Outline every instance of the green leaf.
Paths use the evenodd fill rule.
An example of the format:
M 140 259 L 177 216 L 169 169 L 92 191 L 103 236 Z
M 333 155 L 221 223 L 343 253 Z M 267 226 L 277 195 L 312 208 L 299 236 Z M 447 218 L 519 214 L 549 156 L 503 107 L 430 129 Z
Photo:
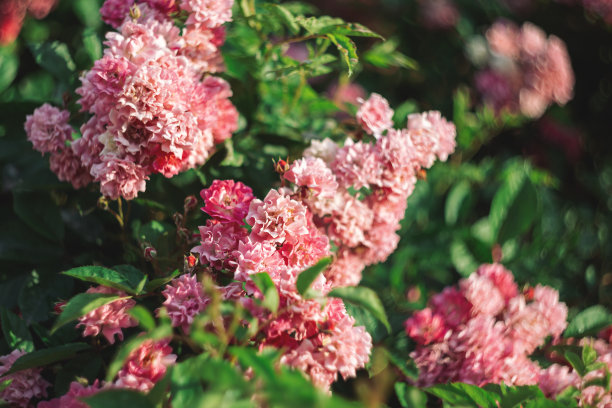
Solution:
M 6 89 L 11 85 L 17 74 L 19 65 L 19 60 L 15 54 L 8 52 L 3 52 L 0 48 L 0 93 Z
M 397 50 L 400 42 L 396 39 L 389 39 L 389 40 L 376 44 L 364 53 L 362 59 L 368 63 L 377 67 L 382 68 L 399 67 L 401 68 L 415 70 L 419 68 L 418 62 L 410 58 Z M 406 115 L 403 116 L 403 121 L 405 121 Z
M 551 400 L 544 398 L 543 398 L 531 401 L 526 404 L 525 408 L 568 408 L 568 404 L 567 406 L 566 403 L 561 403 Z
M 83 316 L 92 311 L 102 306 L 120 299 L 127 299 L 127 298 L 111 294 L 97 293 L 81 293 L 70 299 L 63 309 L 62 312 L 51 330 L 51 334 L 64 325 Z
M 582 361 L 585 366 L 588 366 L 596 361 L 597 357 L 597 353 L 594 348 L 587 344 L 583 347 L 582 352 Z
M 410 386 L 403 382 L 397 382 L 394 387 L 397 396 L 400 403 L 403 408 L 426 408 L 427 404 L 427 395 L 422 391 L 415 387 Z
M 504 184 L 497 192 L 492 202 L 489 217 L 494 234 L 497 238 L 497 242 L 501 244 L 508 240 L 516 237 L 528 230 L 537 217 L 538 209 L 538 195 L 531 181 L 527 175 L 525 169 L 510 169 L 508 173 Z
M 566 359 L 572 366 L 577 373 L 582 377 L 586 374 L 586 368 L 581 359 L 579 356 L 571 351 L 567 350 L 568 351 L 565 351 L 564 355 Z
M 69 49 L 66 44 L 57 41 L 50 43 L 34 44 L 30 44 L 30 49 L 37 63 L 46 70 L 50 72 L 60 80 L 66 83 L 70 83 L 78 77 L 76 74 L 76 66 L 70 55 Z
M 111 382 L 123 366 L 132 351 L 136 349 L 146 341 L 149 340 L 159 340 L 170 337 L 172 334 L 172 327 L 168 324 L 163 324 L 145 334 L 132 338 L 124 343 L 118 351 L 113 360 L 108 367 L 106 379 L 107 382 Z
M 348 37 L 343 35 L 337 34 L 327 34 L 327 38 L 336 46 L 339 51 L 341 58 L 344 62 L 347 67 L 348 71 L 348 76 L 352 76 L 354 67 L 358 64 L 358 58 L 356 46 L 352 40 Z
M 60 346 L 38 350 L 21 356 L 3 376 L 5 376 L 19 371 L 31 368 L 40 367 L 54 363 L 71 358 L 81 351 L 89 349 L 91 347 L 84 343 L 68 343 Z
M 332 257 L 324 257 L 311 267 L 308 268 L 300 273 L 297 278 L 296 287 L 301 296 L 305 296 L 314 280 L 330 265 L 332 261 Z
M 274 283 L 268 273 L 264 272 L 250 275 L 250 277 L 261 292 L 263 296 L 262 306 L 266 307 L 269 310 L 274 313 L 278 310 L 279 303 L 280 301 L 278 291 Z
M 463 277 L 467 277 L 478 269 L 479 264 L 465 242 L 458 238 L 451 243 L 450 254 L 453 265 Z
M 494 393 L 470 384 L 458 383 L 453 383 L 451 384 L 441 384 L 426 388 L 424 390 L 451 404 L 458 404 L 456 405 L 468 404 L 473 407 L 482 408 L 497 408 L 497 401 L 499 400 L 499 396 Z
M 118 389 L 112 389 L 99 392 L 91 396 L 82 398 L 80 398 L 92 408 L 126 407 L 135 408 L 155 408 L 155 405 L 143 394 L 134 390 Z
M 368 28 L 360 24 L 356 23 L 344 23 L 342 24 L 332 25 L 324 27 L 318 30 L 318 34 L 327 34 L 347 36 L 360 37 L 369 37 L 383 39 L 384 41 L 384 37 L 374 32 Z
M 86 29 L 83 33 L 83 42 L 84 48 L 90 60 L 94 62 L 102 57 L 102 43 L 96 31 L 92 29 Z
M 564 333 L 564 337 L 579 337 L 596 334 L 602 329 L 612 324 L 612 314 L 604 307 L 600 305 L 596 305 L 586 309 L 577 314 L 569 323 Z
M 154 279 L 148 282 L 145 286 L 145 290 L 146 292 L 150 292 L 168 283 L 178 276 L 180 275 L 180 271 L 176 268 L 169 276 L 161 278 Z
M 140 305 L 135 306 L 129 310 L 129 314 L 135 318 L 139 323 L 142 328 L 148 331 L 153 330 L 156 326 L 155 320 L 149 310 L 144 307 Z
M 4 338 L 8 345 L 12 349 L 17 349 L 28 352 L 32 352 L 34 350 L 34 346 L 31 334 L 24 321 L 10 311 L 2 307 L 0 310 L 0 317 Z
M 61 242 L 64 237 L 64 226 L 59 209 L 55 203 L 50 198 L 48 194 L 45 194 L 15 191 L 13 195 L 13 208 L 18 217 L 36 232 L 48 239 L 55 242 Z
M 264 380 L 271 381 L 277 376 L 274 366 L 275 358 L 271 357 L 271 356 L 259 354 L 256 349 L 235 346 L 229 348 L 229 353 L 238 359 L 239 362 L 246 368 L 251 367 L 257 375 L 261 375 Z
M 115 270 L 99 266 L 82 266 L 62 272 L 62 274 L 84 281 L 110 287 L 124 291 L 130 294 L 139 294 L 145 284 L 147 277 L 142 272 L 135 268 L 117 267 L 121 270 Z
M 469 197 L 471 192 L 470 184 L 466 181 L 462 181 L 454 186 L 448 194 L 445 206 L 445 220 L 447 225 L 455 225 L 459 217 L 463 205 Z
M 282 21 L 285 26 L 289 29 L 291 33 L 296 34 L 299 32 L 300 28 L 293 14 L 285 7 L 281 5 L 268 3 L 262 5 L 262 7 L 266 12 L 274 15 Z
M 321 34 L 321 31 L 330 26 L 345 24 L 345 21 L 339 18 L 335 18 L 327 16 L 315 17 L 310 17 L 298 16 L 295 21 L 300 25 L 310 34 L 314 35 Z
M 371 289 L 364 287 L 347 287 L 343 288 L 337 288 L 328 293 L 328 297 L 335 297 L 340 298 L 344 301 L 363 308 L 370 312 L 375 317 L 385 326 L 388 332 L 391 332 L 391 328 L 381 301 L 376 293 Z

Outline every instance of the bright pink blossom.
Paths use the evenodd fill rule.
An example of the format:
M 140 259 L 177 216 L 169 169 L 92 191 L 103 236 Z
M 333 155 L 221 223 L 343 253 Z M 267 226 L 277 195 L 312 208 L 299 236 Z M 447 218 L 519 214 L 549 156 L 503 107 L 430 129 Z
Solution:
M 174 327 L 181 327 L 185 333 L 189 333 L 190 327 L 193 322 L 194 317 L 203 311 L 210 300 L 204 294 L 202 285 L 197 279 L 196 275 L 185 274 L 172 280 L 161 293 L 166 298 L 162 304 L 171 320 Z
M 174 364 L 177 356 L 173 354 L 168 340 L 155 341 L 147 340 L 130 354 L 125 364 L 118 374 L 118 378 L 114 385 L 120 388 L 128 388 L 146 392 L 150 391 L 156 383 L 163 378 L 167 371 L 167 367 Z
M 338 188 L 338 184 L 331 170 L 322 159 L 306 157 L 293 162 L 289 170 L 283 174 L 284 178 L 301 187 L 305 187 L 309 193 L 313 194 L 321 198 L 328 198 L 334 196 Z
M 41 375 L 42 368 L 32 368 L 20 371 L 2 378 L 3 381 L 10 380 L 11 382 L 5 389 L 0 392 L 0 399 L 15 407 L 26 408 L 32 407 L 31 400 L 37 398 L 42 398 L 47 396 L 47 389 L 51 384 L 46 381 Z M 10 370 L 16 360 L 27 353 L 20 350 L 15 350 L 8 354 L 0 357 L 0 376 Z
M 209 188 L 202 190 L 200 194 L 206 203 L 202 210 L 212 217 L 224 222 L 233 222 L 242 225 L 249 209 L 253 196 L 251 188 L 240 182 L 235 182 L 232 180 L 214 180 Z
M 433 314 L 429 307 L 414 313 L 412 317 L 405 321 L 406 334 L 419 344 L 425 345 L 442 340 L 447 330 L 447 329 L 444 325 L 444 319 L 439 315 Z
M 356 116 L 357 120 L 362 127 L 368 134 L 372 134 L 377 137 L 381 135 L 386 130 L 393 126 L 393 122 L 392 120 L 394 112 L 389 106 L 388 101 L 379 94 L 373 93 L 361 106 L 358 111 Z
M 79 318 L 79 322 L 76 327 L 84 326 L 83 336 L 95 336 L 102 334 L 110 344 L 114 344 L 116 335 L 120 340 L 123 340 L 123 334 L 122 329 L 132 327 L 137 325 L 137 321 L 127 312 L 137 303 L 131 299 L 120 299 L 109 303 L 98 308 Z M 127 295 L 124 292 L 103 286 L 89 288 L 85 293 L 97 293 L 120 296 L 123 297 Z
M 308 233 L 306 213 L 306 208 L 300 203 L 288 197 L 282 195 L 276 190 L 270 190 L 264 200 L 254 199 L 250 205 L 246 221 L 252 228 L 251 236 L 263 240 L 269 240 L 276 243 L 283 243 L 288 236 L 294 237 Z
M 237 224 L 220 222 L 216 220 L 207 220 L 206 226 L 199 226 L 200 236 L 200 245 L 193 248 L 191 252 L 196 253 L 200 255 L 200 262 L 205 265 L 207 264 L 218 270 L 225 269 L 233 270 L 236 265 L 232 257 L 233 252 L 238 248 L 239 243 L 247 237 L 247 231 Z

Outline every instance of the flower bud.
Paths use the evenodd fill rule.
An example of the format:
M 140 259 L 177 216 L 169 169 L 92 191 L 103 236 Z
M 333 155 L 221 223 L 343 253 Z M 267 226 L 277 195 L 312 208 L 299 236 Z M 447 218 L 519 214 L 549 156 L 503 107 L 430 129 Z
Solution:
M 198 205 L 198 201 L 196 197 L 193 195 L 187 196 L 184 202 L 184 209 L 185 213 L 186 213 L 194 209 Z
M 275 170 L 278 174 L 282 175 L 290 169 L 290 166 L 287 161 L 280 159 L 279 161 L 275 163 Z
M 144 257 L 147 261 L 151 261 L 157 257 L 157 253 L 156 249 L 150 246 L 149 246 L 144 249 Z

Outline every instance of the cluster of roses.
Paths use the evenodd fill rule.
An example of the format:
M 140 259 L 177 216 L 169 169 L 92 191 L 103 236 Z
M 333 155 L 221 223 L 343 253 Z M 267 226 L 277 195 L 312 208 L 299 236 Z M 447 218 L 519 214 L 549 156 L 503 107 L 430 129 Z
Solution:
M 216 144 L 230 137 L 237 127 L 238 113 L 230 101 L 231 89 L 223 79 L 208 74 L 223 68 L 219 48 L 225 36 L 222 24 L 230 20 L 233 1 L 185 0 L 181 2 L 153 0 L 135 2 L 131 0 L 107 0 L 100 11 L 104 20 L 119 30 L 106 35 L 104 56 L 81 78 L 82 85 L 77 91 L 82 110 L 93 115 L 80 129 L 82 137 L 72 141 L 72 129 L 68 123 L 70 114 L 45 104 L 28 117 L 25 125 L 28 138 L 36 149 L 43 153 L 50 153 L 50 166 L 60 180 L 71 182 L 76 189 L 93 182 L 99 182 L 102 194 L 112 199 L 132 199 L 144 190 L 149 173 L 160 173 L 166 177 L 203 164 Z M 183 30 L 175 25 L 173 18 L 187 14 Z
M 508 385 L 531 385 L 539 383 L 540 378 L 550 373 L 529 358 L 536 348 L 543 345 L 548 336 L 558 338 L 566 326 L 567 308 L 564 303 L 559 302 L 558 292 L 547 286 L 530 287 L 520 293 L 511 273 L 499 264 L 482 265 L 468 278 L 460 281 L 458 287 L 449 287 L 431 298 L 427 308 L 417 312 L 405 322 L 406 333 L 418 344 L 411 355 L 419 369 L 418 385 L 423 386 L 449 382 L 464 382 L 481 386 L 487 383 L 504 383 Z
M 490 61 L 487 68 L 476 75 L 476 86 L 483 98 L 484 102 L 492 106 L 497 112 L 504 111 L 512 113 L 519 113 L 532 118 L 540 117 L 552 103 L 563 105 L 573 97 L 574 75 L 565 43 L 557 37 L 552 35 L 547 38 L 545 33 L 538 27 L 530 23 L 526 23 L 520 28 L 510 21 L 498 21 L 487 31 L 486 36 L 491 53 Z
M 368 265 L 384 261 L 396 248 L 399 238 L 396 232 L 400 227 L 399 223 L 404 216 L 407 199 L 413 191 L 418 175 L 422 169 L 431 167 L 436 159 L 446 160 L 455 147 L 456 128 L 435 111 L 410 115 L 405 129 L 393 129 L 393 111 L 386 100 L 378 94 L 372 94 L 368 100 L 362 103 L 357 113 L 357 120 L 365 132 L 374 136 L 374 143 L 347 140 L 342 148 L 329 139 L 314 141 L 304 153 L 304 157 L 280 170 L 283 175 L 284 182 L 291 182 L 292 186 L 283 189 L 295 199 L 303 203 L 313 215 L 313 221 L 330 239 L 338 249 L 333 265 L 324 273 L 334 287 L 357 285 L 361 279 L 361 271 Z

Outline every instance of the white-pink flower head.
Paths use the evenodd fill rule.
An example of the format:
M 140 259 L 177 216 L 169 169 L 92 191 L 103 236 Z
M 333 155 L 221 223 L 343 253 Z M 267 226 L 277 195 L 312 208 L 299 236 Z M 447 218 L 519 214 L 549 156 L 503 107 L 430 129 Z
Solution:
M 51 384 L 46 381 L 41 375 L 42 368 L 31 368 L 14 373 L 2 378 L 2 381 L 10 380 L 11 382 L 5 389 L 0 392 L 0 399 L 8 403 L 13 407 L 27 408 L 31 407 L 31 400 L 35 398 L 47 397 L 47 389 Z M 0 375 L 2 375 L 10 370 L 16 360 L 27 353 L 20 350 L 15 350 L 8 354 L 0 357 Z
M 83 336 L 95 336 L 102 334 L 110 344 L 114 344 L 116 334 L 120 340 L 123 340 L 123 334 L 122 329 L 132 327 L 137 325 L 137 321 L 127 312 L 137 303 L 131 299 L 119 299 L 102 306 L 79 318 L 79 322 L 76 327 L 84 326 Z M 124 292 L 104 286 L 90 287 L 85 293 L 94 293 L 111 294 L 123 297 L 127 295 Z
M 210 299 L 204 295 L 202 284 L 197 279 L 196 275 L 185 274 L 172 280 L 161 293 L 165 298 L 163 304 L 171 320 L 174 327 L 181 327 L 185 333 L 189 333 L 190 327 L 193 322 L 194 317 L 204 310 Z
M 267 195 L 263 201 L 255 199 L 251 202 L 246 220 L 248 224 L 252 227 L 251 236 L 260 240 L 269 240 L 276 243 L 283 243 L 288 235 L 294 237 L 308 233 L 306 213 L 307 213 L 306 207 L 299 202 L 281 194 L 276 190 L 272 189 Z
M 436 155 L 440 161 L 446 161 L 449 155 L 455 150 L 456 144 L 456 130 L 455 125 L 442 117 L 440 112 L 436 111 L 430 111 L 418 114 L 412 114 L 408 116 L 407 126 L 410 131 L 411 138 L 419 154 L 421 165 L 426 168 L 432 167 Z
M 144 192 L 146 188 L 146 180 L 148 180 L 145 169 L 132 161 L 121 159 L 111 156 L 101 162 L 92 166 L 91 173 L 94 177 L 95 181 L 100 182 L 101 191 L 104 196 L 114 200 L 118 199 L 122 197 L 128 200 L 134 199 L 140 192 Z
M 291 165 L 288 171 L 283 174 L 283 177 L 298 186 L 305 187 L 312 193 L 321 198 L 329 198 L 334 196 L 338 188 L 338 184 L 331 170 L 322 159 L 307 157 L 294 161 Z
M 242 225 L 245 217 L 249 211 L 249 207 L 253 198 L 252 189 L 240 182 L 235 182 L 232 180 L 214 180 L 210 187 L 201 191 L 200 195 L 205 200 L 205 206 L 201 209 L 212 217 L 224 222 L 233 222 Z
M 28 140 L 32 143 L 34 149 L 42 153 L 56 152 L 66 148 L 66 142 L 71 139 L 72 129 L 68 122 L 71 114 L 67 111 L 58 109 L 46 103 L 35 110 L 33 114 L 26 117 L 25 128 Z
M 378 137 L 386 130 L 393 126 L 393 117 L 394 111 L 390 108 L 387 99 L 376 93 L 372 93 L 368 99 L 360 107 L 356 115 L 357 120 L 366 133 L 373 135 Z

